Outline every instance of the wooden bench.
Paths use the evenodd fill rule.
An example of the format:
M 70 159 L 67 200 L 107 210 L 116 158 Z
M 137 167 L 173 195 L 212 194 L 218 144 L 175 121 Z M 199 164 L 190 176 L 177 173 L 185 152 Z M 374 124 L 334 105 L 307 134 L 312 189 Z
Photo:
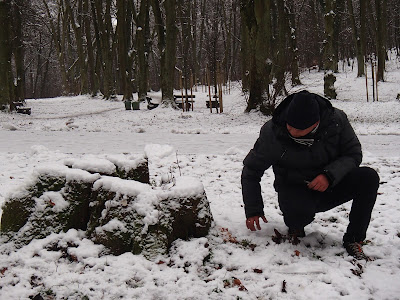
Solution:
M 218 109 L 220 105 L 219 104 L 218 97 L 219 96 L 216 95 L 212 96 L 213 100 L 211 100 L 211 104 L 212 108 L 214 108 Z M 210 101 L 208 100 L 206 100 L 206 104 L 207 108 L 210 108 Z
M 146 100 L 148 104 L 147 107 L 150 111 L 151 110 L 159 106 L 159 105 L 160 104 L 151 102 L 152 100 L 152 98 L 148 97 L 146 97 Z
M 187 109 L 190 109 L 195 101 L 195 100 L 192 99 L 195 98 L 195 95 L 182 95 L 184 96 L 180 95 L 174 95 L 174 98 L 175 102 L 180 109 L 182 109 L 182 103 L 186 103 L 187 105 Z M 183 98 L 183 102 L 182 99 L 182 97 Z
M 17 107 L 16 109 L 17 113 L 25 114 L 30 115 L 31 115 L 31 108 L 23 107 Z
M 24 114 L 31 115 L 31 108 L 25 107 L 24 106 L 24 102 L 19 101 L 17 102 L 13 102 L 14 107 L 16 108 L 16 112 L 19 113 Z
M 212 108 L 219 108 L 219 101 L 217 100 L 212 100 L 211 103 Z M 206 101 L 206 104 L 207 108 L 210 108 L 210 101 Z

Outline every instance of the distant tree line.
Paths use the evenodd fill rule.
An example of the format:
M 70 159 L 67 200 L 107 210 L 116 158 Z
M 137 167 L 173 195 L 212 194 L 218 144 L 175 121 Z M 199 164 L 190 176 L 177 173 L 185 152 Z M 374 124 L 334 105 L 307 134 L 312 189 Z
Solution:
M 144 99 L 149 90 L 162 90 L 163 105 L 173 105 L 173 88 L 179 88 L 181 80 L 184 89 L 198 83 L 206 83 L 206 78 L 213 86 L 217 86 L 217 75 L 222 77 L 224 82 L 241 80 L 244 92 L 248 92 L 247 112 L 257 108 L 269 115 L 273 111 L 278 96 L 286 94 L 287 83 L 294 85 L 300 84 L 299 73 L 302 68 L 316 67 L 324 72 L 324 92 L 327 97 L 336 98 L 335 84 L 339 60 L 348 61 L 356 57 L 358 64 L 358 76 L 364 76 L 366 60 L 377 61 L 377 80 L 384 80 L 385 62 L 388 50 L 394 50 L 400 57 L 400 1 L 395 0 L 155 0 L 0 0 L 0 107 L 13 108 L 12 102 L 35 98 L 82 94 L 102 95 L 106 99 L 113 99 L 118 94 L 124 95 L 124 100 L 130 100 L 136 92 L 139 99 Z

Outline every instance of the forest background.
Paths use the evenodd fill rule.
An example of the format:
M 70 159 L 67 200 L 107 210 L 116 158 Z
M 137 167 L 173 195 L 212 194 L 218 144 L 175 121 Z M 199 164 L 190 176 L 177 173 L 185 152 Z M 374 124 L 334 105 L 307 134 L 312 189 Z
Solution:
M 29 98 L 39 98 L 82 94 L 103 95 L 105 99 L 114 99 L 117 94 L 124 94 L 124 100 L 131 100 L 134 93 L 138 93 L 138 99 L 143 101 L 149 90 L 162 91 L 162 101 L 165 106 L 174 106 L 173 95 L 174 88 L 189 89 L 200 83 L 212 85 L 215 93 L 220 82 L 228 89 L 231 81 L 241 81 L 243 91 L 248 93 L 246 111 L 259 110 L 268 115 L 272 113 L 280 96 L 287 94 L 285 84 L 300 85 L 299 72 L 309 68 L 317 68 L 324 73 L 324 95 L 332 99 L 336 98 L 335 84 L 336 74 L 341 68 L 339 62 L 353 66 L 355 57 L 358 77 L 372 70 L 376 81 L 385 81 L 385 62 L 390 54 L 400 55 L 400 0 L 162 0 L 31 0 L 0 0 L 0 108 L 14 111 L 16 102 Z

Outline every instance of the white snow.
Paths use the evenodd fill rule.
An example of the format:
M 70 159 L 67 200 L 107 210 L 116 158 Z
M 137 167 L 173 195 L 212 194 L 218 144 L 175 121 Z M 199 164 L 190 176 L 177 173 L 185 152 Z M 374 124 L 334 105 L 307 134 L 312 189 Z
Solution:
M 111 192 L 115 192 L 134 197 L 141 193 L 151 190 L 151 188 L 149 185 L 134 181 L 119 179 L 121 178 L 104 176 L 98 180 L 94 183 L 93 188 L 95 190 L 102 188 Z
M 105 159 L 101 159 L 92 155 L 85 155 L 80 159 L 66 159 L 64 162 L 65 165 L 70 166 L 74 168 L 85 170 L 89 172 L 95 172 L 107 174 L 112 174 L 116 171 L 116 167 L 112 162 Z
M 331 103 L 346 112 L 363 145 L 364 155 L 363 165 L 371 166 L 379 172 L 381 183 L 378 197 L 367 236 L 370 243 L 364 247 L 366 253 L 377 258 L 372 262 L 355 262 L 345 252 L 341 245 L 342 236 L 347 226 L 351 202 L 317 215 L 315 221 L 305 228 L 307 235 L 298 246 L 287 243 L 275 244 L 271 238 L 275 229 L 287 233 L 272 185 L 274 176 L 269 169 L 261 180 L 267 224 L 262 223 L 261 231 L 251 232 L 246 229 L 241 193 L 240 178 L 242 161 L 255 142 L 261 127 L 269 118 L 257 113 L 243 114 L 246 102 L 238 84 L 234 85 L 230 94 L 224 94 L 224 114 L 211 113 L 204 104 L 208 96 L 199 86 L 193 111 L 185 112 L 159 108 L 149 111 L 143 102 L 139 111 L 126 111 L 121 101 L 106 101 L 88 96 L 64 97 L 49 99 L 27 100 L 27 105 L 32 108 L 32 115 L 0 114 L 0 205 L 10 193 L 21 193 L 35 172 L 69 172 L 69 180 L 95 181 L 100 176 L 62 166 L 67 161 L 86 168 L 99 171 L 110 166 L 109 162 L 130 165 L 146 156 L 149 160 L 150 180 L 156 186 L 163 184 L 166 193 L 191 193 L 186 187 L 191 186 L 198 192 L 205 189 L 216 225 L 207 237 L 174 242 L 169 255 L 150 262 L 142 256 L 128 253 L 119 256 L 101 255 L 103 247 L 86 239 L 83 231 L 71 230 L 66 233 L 53 234 L 41 240 L 35 240 L 18 250 L 0 241 L 0 299 L 27 299 L 41 292 L 56 295 L 55 299 L 82 299 L 85 295 L 90 299 L 338 299 L 400 299 L 400 260 L 400 102 L 395 99 L 400 90 L 400 63 L 393 58 L 387 67 L 386 82 L 379 84 L 379 102 L 372 102 L 372 83 L 369 79 L 369 102 L 366 101 L 365 78 L 356 78 L 356 66 L 341 65 L 335 85 L 339 97 Z M 149 186 L 104 176 L 95 184 L 139 196 L 140 210 L 150 225 L 158 216 L 152 205 L 160 199 L 147 197 L 152 192 Z M 305 88 L 312 92 L 323 93 L 323 73 L 312 70 L 301 74 L 302 86 L 290 89 L 290 93 Z M 66 205 L 56 193 L 46 193 L 41 200 L 50 199 L 58 209 Z M 154 102 L 160 101 L 161 93 L 149 93 Z M 109 230 L 122 225 L 112 221 L 104 228 Z M 140 201 L 140 195 L 146 195 L 146 201 Z M 283 281 L 287 292 L 282 292 Z
M 60 192 L 56 192 L 48 191 L 50 192 L 46 192 L 40 197 L 36 200 L 36 206 L 40 209 L 38 210 L 43 210 L 50 204 L 51 207 L 54 212 L 60 212 L 67 208 L 69 206 L 69 202 L 65 200 Z

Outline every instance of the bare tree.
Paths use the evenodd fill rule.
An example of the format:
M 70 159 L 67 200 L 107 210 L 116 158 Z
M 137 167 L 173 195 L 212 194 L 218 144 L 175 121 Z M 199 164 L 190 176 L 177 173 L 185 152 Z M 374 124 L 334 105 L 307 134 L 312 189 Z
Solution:
M 132 19 L 133 9 L 133 5 L 132 1 L 122 0 L 117 0 L 117 32 L 118 54 L 118 66 L 120 79 L 121 90 L 123 94 L 123 99 L 126 101 L 131 101 L 133 97 L 132 73 L 132 65 L 133 61 L 131 45 Z
M 0 44 L 2 45 L 0 48 L 0 65 L 1 69 L 0 76 L 0 109 L 5 109 L 7 105 L 12 108 L 12 103 L 14 99 L 13 83 L 13 79 L 11 67 L 11 57 L 12 53 L 10 35 L 10 25 L 11 1 L 0 1 L 0 24 L 1 28 L 0 33 Z
M 176 107 L 173 95 L 174 83 L 174 76 L 176 57 L 176 51 L 177 29 L 175 22 L 176 22 L 176 0 L 164 0 L 164 6 L 165 16 L 163 16 L 159 0 L 152 0 L 152 7 L 155 18 L 158 38 L 158 46 L 160 54 L 161 72 L 162 105 Z
M 13 44 L 12 48 L 14 49 L 15 71 L 16 84 L 15 95 L 15 100 L 20 101 L 25 101 L 25 71 L 24 60 L 25 54 L 23 40 L 23 16 L 24 2 L 26 1 L 20 0 L 15 0 L 12 6 L 12 14 L 13 24 L 12 24 L 14 35 L 13 40 Z
M 137 78 L 138 84 L 138 100 L 144 100 L 147 94 L 148 86 L 148 60 L 149 48 L 148 44 L 149 36 L 149 4 L 147 0 L 141 0 L 140 3 L 139 11 L 135 19 L 136 21 L 136 34 L 137 54 L 137 58 L 138 74 Z
M 387 53 L 386 55 L 387 21 L 387 17 L 386 19 L 387 11 L 387 0 L 375 0 L 376 20 L 377 20 L 376 25 L 376 38 L 377 36 L 376 45 L 376 50 L 378 61 L 377 72 L 376 76 L 377 81 L 384 81 L 384 76 L 385 64 Z
M 335 51 L 335 43 L 338 43 L 335 40 L 335 31 L 336 1 L 334 0 L 325 0 L 324 6 L 325 10 L 325 14 L 324 18 L 325 24 L 325 33 L 326 35 L 324 43 L 324 95 L 329 98 L 336 99 L 337 95 L 335 89 L 334 84 L 336 80 L 336 76 L 334 74 L 337 70 L 337 59 Z
M 249 99 L 247 104 L 246 111 L 248 112 L 254 109 L 261 109 L 267 114 L 271 114 L 274 108 L 274 103 L 270 103 L 265 97 L 266 91 L 269 86 L 270 81 L 272 60 L 271 59 L 271 51 L 268 45 L 271 45 L 271 0 L 264 1 L 258 0 L 253 1 L 241 0 L 241 17 L 245 31 L 243 40 L 249 43 L 245 46 L 246 52 L 244 57 L 243 66 L 247 66 L 247 71 L 249 78 Z
M 112 24 L 111 16 L 112 0 L 99 1 L 91 0 L 93 19 L 93 24 L 95 31 L 98 58 L 97 67 L 97 72 L 102 75 L 102 85 L 101 89 L 105 99 L 113 99 L 116 93 L 114 75 L 113 76 L 115 49 L 115 33 Z
M 358 69 L 357 73 L 357 77 L 360 77 L 364 75 L 364 58 L 365 54 L 362 51 L 362 46 L 361 42 L 360 29 L 357 27 L 356 22 L 356 17 L 354 11 L 352 0 L 347 0 L 347 6 L 349 11 L 349 15 L 351 22 L 353 34 L 354 42 L 355 40 L 356 53 Z M 361 19 L 360 21 L 362 22 L 365 20 Z

